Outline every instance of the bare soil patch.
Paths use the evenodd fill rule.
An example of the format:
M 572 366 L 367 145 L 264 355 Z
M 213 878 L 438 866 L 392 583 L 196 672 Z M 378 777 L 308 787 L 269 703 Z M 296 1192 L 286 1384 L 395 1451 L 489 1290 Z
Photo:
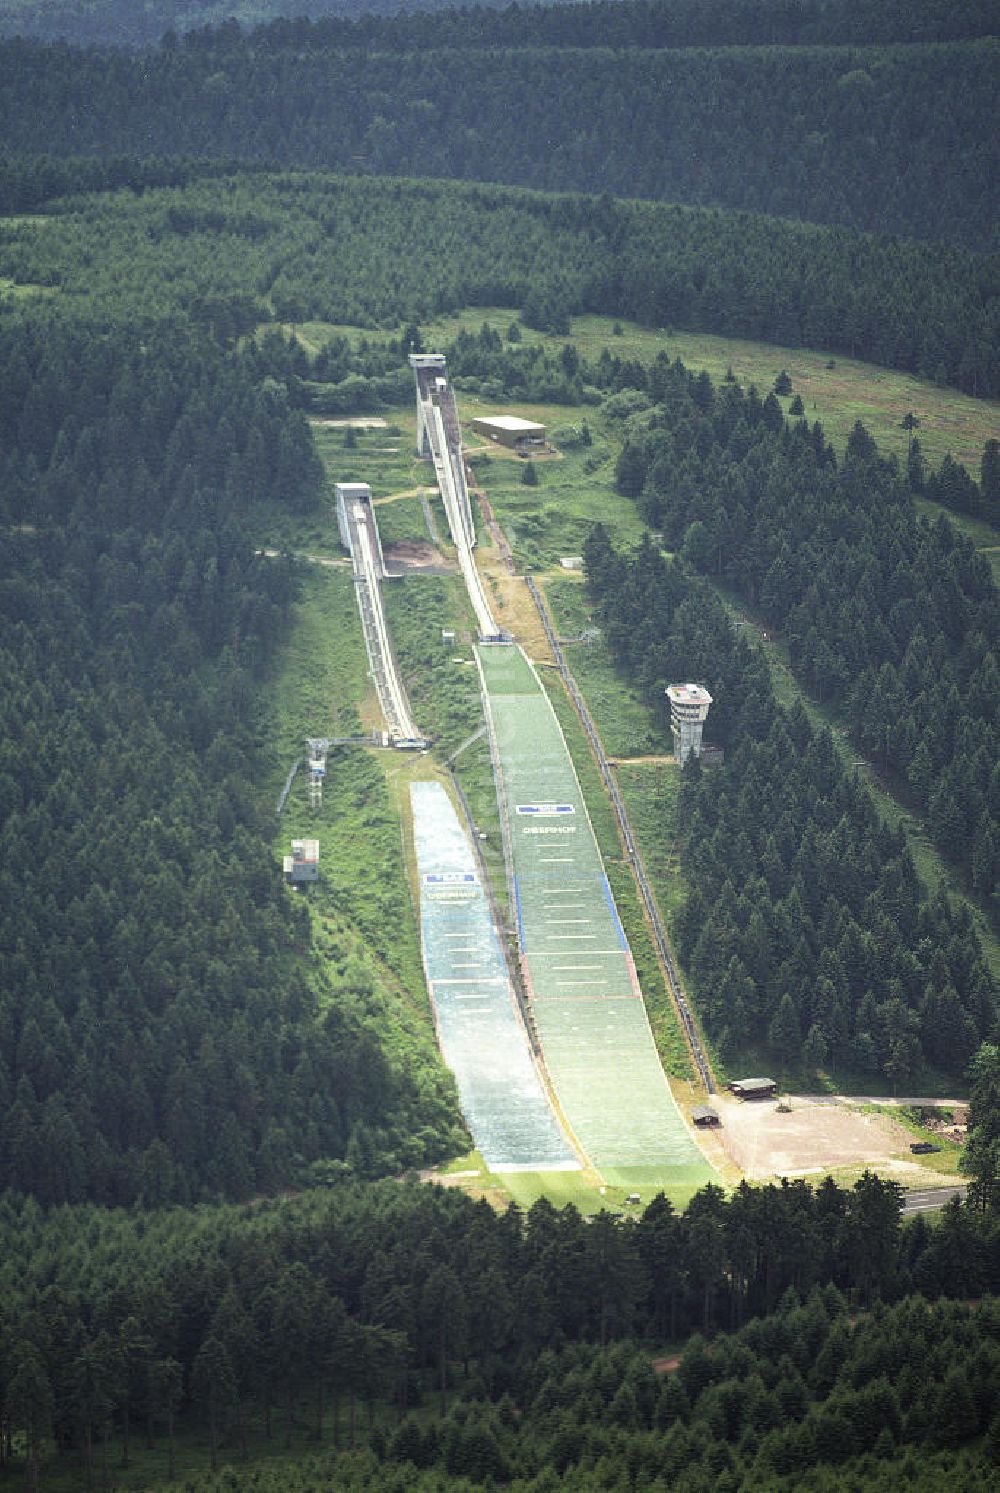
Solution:
M 552 663 L 553 659 L 540 618 L 523 577 L 508 575 L 496 569 L 491 569 L 490 575 L 494 588 L 494 595 L 498 602 L 498 618 L 504 626 L 510 629 L 534 662 Z
M 779 1113 L 773 1101 L 742 1101 L 718 1094 L 713 1100 L 722 1121 L 720 1138 L 729 1157 L 750 1180 L 760 1181 L 779 1176 L 807 1175 L 855 1165 L 884 1165 L 892 1160 L 897 1166 L 909 1157 L 910 1132 L 886 1115 L 863 1112 L 847 1105 L 818 1102 L 808 1097 L 792 1097 L 788 1113 Z
M 435 546 L 426 541 L 399 540 L 384 548 L 384 557 L 388 568 L 398 571 L 422 570 L 426 572 L 439 573 L 451 572 L 456 568 L 454 562 L 449 562 Z

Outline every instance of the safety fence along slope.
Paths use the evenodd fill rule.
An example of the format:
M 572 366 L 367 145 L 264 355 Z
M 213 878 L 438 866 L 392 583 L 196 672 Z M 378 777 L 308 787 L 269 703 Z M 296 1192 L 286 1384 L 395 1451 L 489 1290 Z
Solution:
M 688 1130 L 672 1096 L 657 1053 L 629 946 L 616 909 L 576 774 L 558 720 L 534 670 L 519 646 L 476 649 L 492 746 L 504 790 L 499 798 L 523 974 L 549 1081 L 574 1136 L 606 1182 L 623 1186 L 668 1185 L 675 1191 L 693 1190 L 716 1177 Z
M 557 667 L 593 749 L 602 779 L 612 803 L 624 847 L 643 901 L 664 970 L 702 1083 L 709 1095 L 716 1091 L 709 1063 L 684 992 L 655 898 L 636 843 L 622 795 L 590 712 L 567 663 L 540 590 L 532 577 L 526 576 L 525 580 L 536 607 Z
M 336 485 L 337 516 L 341 539 L 352 558 L 356 593 L 367 653 L 390 743 L 399 747 L 427 745 L 425 739 L 414 724 L 408 699 L 392 648 L 381 596 L 381 582 L 387 576 L 369 485 L 362 483 L 342 483 Z
M 475 529 L 465 472 L 458 415 L 453 392 L 446 374 L 444 355 L 438 354 L 414 354 L 409 357 L 415 374 L 417 407 L 417 447 L 420 455 L 431 456 L 460 567 L 474 611 L 481 641 L 507 640 L 496 622 L 472 553 L 476 543 Z
M 513 989 L 474 852 L 445 789 L 437 782 L 416 782 L 410 786 L 414 839 L 419 877 L 421 939 L 424 964 L 443 1056 L 456 1077 L 462 1110 L 477 1148 L 492 1173 L 580 1170 L 580 1162 L 561 1129 L 543 1088 L 515 1002 Z

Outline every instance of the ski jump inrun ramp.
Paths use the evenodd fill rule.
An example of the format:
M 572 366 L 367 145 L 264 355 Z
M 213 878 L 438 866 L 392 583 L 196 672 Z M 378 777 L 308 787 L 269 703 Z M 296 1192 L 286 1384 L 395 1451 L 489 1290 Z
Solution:
M 367 653 L 390 743 L 398 747 L 425 747 L 426 741 L 414 723 L 408 698 L 399 673 L 382 604 L 381 583 L 387 576 L 378 529 L 372 506 L 370 486 L 362 483 L 339 483 L 335 487 L 338 524 L 342 542 L 351 554 L 357 599 Z
M 510 641 L 494 620 L 482 579 L 471 554 L 476 543 L 475 529 L 466 479 L 458 415 L 453 392 L 445 371 L 445 357 L 440 354 L 411 354 L 409 361 L 415 372 L 417 407 L 417 446 L 419 454 L 432 457 L 439 488 L 462 573 L 475 614 L 480 637 L 483 642 Z

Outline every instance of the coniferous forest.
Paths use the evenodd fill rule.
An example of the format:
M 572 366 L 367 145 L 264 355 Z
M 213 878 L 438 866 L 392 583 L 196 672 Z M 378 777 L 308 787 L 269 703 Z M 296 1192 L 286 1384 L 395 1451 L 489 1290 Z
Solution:
M 237 337 L 264 321 L 321 320 L 388 328 L 470 305 L 510 305 L 534 328 L 565 335 L 572 315 L 587 311 L 632 318 L 649 327 L 688 329 L 828 350 L 895 368 L 983 397 L 1000 394 L 1000 306 L 993 258 L 955 248 L 767 218 L 615 199 L 521 192 L 498 188 L 299 174 L 233 174 L 184 162 L 62 162 L 31 157 L 0 162 L 0 197 L 11 216 L 0 226 L 0 276 L 34 293 L 59 289 L 67 302 L 98 301 L 140 316 L 177 307 L 218 333 Z M 71 195 L 76 171 L 95 194 L 79 199 Z M 31 210 L 52 198 L 51 213 L 38 223 Z
M 992 37 L 911 45 L 676 48 L 527 43 L 520 33 L 520 12 L 511 13 L 506 36 L 475 45 L 476 15 L 494 29 L 495 12 L 471 12 L 460 51 L 406 21 L 399 42 L 391 32 L 326 39 L 322 25 L 304 30 L 281 22 L 247 35 L 228 25 L 140 51 L 47 46 L 16 37 L 0 44 L 0 129 L 7 150 L 17 154 L 240 158 L 276 165 L 503 182 L 552 190 L 602 191 L 752 212 L 938 241 L 982 251 L 994 246 L 991 185 L 997 169 L 993 116 L 998 44 Z M 932 99 L 934 130 L 922 127 Z
M 245 1196 L 289 1181 L 293 1164 L 342 1157 L 359 1122 L 416 1163 L 426 1154 L 411 1136 L 430 1123 L 438 1155 L 456 1115 L 435 1086 L 421 1096 L 419 1076 L 391 1070 L 360 1001 L 345 998 L 322 1013 L 304 971 L 309 923 L 275 878 L 255 792 L 259 677 L 281 642 L 297 580 L 292 562 L 263 563 L 239 524 L 237 507 L 262 490 L 295 508 L 316 504 L 321 477 L 304 420 L 272 386 L 207 338 L 162 325 L 141 345 L 132 333 L 81 323 L 10 328 L 3 345 L 6 536 L 0 567 L 3 626 L 3 903 L 0 1079 L 2 1184 L 49 1202 L 191 1201 L 209 1195 Z
M 995 203 L 997 30 L 993 6 L 836 0 L 630 0 L 532 7 L 316 4 L 8 0 L 0 20 L 0 1487 L 513 1490 L 988 1489 L 1000 1456 L 1000 1004 L 983 932 L 1000 918 L 1000 604 L 986 540 L 1000 524 L 1000 447 L 927 463 L 911 423 L 908 461 L 887 459 L 860 418 L 843 448 L 771 392 L 690 372 L 677 357 L 575 345 L 581 314 L 854 357 L 984 400 L 1000 395 Z M 900 1185 L 874 1175 L 704 1187 L 680 1213 L 663 1194 L 624 1215 L 539 1201 L 521 1210 L 416 1179 L 470 1146 L 425 1000 L 397 956 L 406 878 L 397 810 L 368 756 L 349 788 L 364 833 L 391 840 L 400 882 L 338 893 L 328 916 L 283 886 L 275 853 L 275 684 L 295 642 L 310 576 L 294 545 L 263 550 L 260 513 L 307 537 L 326 514 L 330 489 L 311 420 L 408 410 L 420 324 L 472 307 L 502 308 L 508 331 L 462 327 L 441 348 L 459 390 L 585 414 L 609 511 L 583 544 L 587 601 L 618 673 L 668 740 L 667 681 L 711 680 L 710 736 L 726 760 L 682 772 L 670 829 L 681 888 L 669 926 L 697 1020 L 721 1062 L 755 1050 L 782 1072 L 852 1074 L 862 1090 L 968 1094 L 965 1194 L 934 1215 L 903 1217 Z M 941 857 L 935 886 L 849 761 L 867 761 Z M 804 704 L 783 694 L 747 617 L 779 636 Z M 530 466 L 543 498 L 553 466 Z M 406 1043 L 388 1012 L 408 1008 Z

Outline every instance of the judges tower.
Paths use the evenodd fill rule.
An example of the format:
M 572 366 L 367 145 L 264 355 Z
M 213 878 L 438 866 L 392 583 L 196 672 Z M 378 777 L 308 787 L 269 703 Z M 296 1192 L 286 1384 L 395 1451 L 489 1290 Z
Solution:
M 687 683 L 667 686 L 666 693 L 671 703 L 671 728 L 674 739 L 674 752 L 676 760 L 683 765 L 691 755 L 701 756 L 703 726 L 712 702 L 712 697 L 706 689 L 696 684 Z

